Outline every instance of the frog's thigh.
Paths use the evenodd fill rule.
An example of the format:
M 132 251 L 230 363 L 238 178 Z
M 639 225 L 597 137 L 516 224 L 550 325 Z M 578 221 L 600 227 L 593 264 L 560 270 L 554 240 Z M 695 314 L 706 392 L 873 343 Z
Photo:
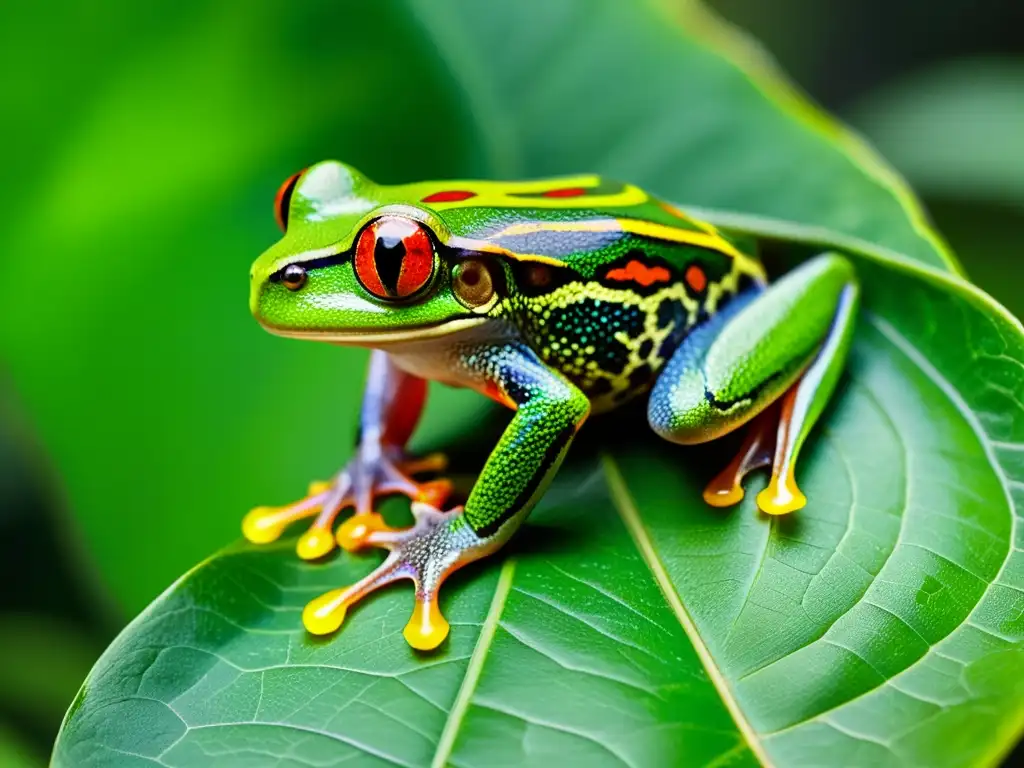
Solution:
M 724 435 L 751 420 L 783 395 L 777 437 L 772 413 L 759 421 L 736 461 L 717 480 L 724 481 L 727 474 L 734 480 L 728 494 L 722 482 L 720 498 L 708 500 L 725 506 L 742 498 L 739 481 L 747 470 L 765 463 L 775 437 L 775 472 L 761 508 L 771 512 L 786 512 L 804 505 L 791 476 L 798 451 L 835 387 L 849 347 L 857 301 L 857 288 L 852 265 L 840 255 L 826 254 L 810 260 L 756 296 L 740 295 L 725 311 L 690 336 L 682 344 L 659 377 L 649 404 L 649 422 L 658 435 L 677 443 L 699 443 Z

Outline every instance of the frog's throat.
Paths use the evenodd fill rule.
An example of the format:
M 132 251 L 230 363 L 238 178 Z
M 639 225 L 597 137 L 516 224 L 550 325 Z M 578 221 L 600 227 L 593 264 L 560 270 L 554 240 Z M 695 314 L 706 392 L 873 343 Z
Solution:
M 484 317 L 454 319 L 442 323 L 385 330 L 374 328 L 341 330 L 333 329 L 295 329 L 281 328 L 261 323 L 266 330 L 278 336 L 353 346 L 376 347 L 442 338 L 478 327 L 488 320 Z

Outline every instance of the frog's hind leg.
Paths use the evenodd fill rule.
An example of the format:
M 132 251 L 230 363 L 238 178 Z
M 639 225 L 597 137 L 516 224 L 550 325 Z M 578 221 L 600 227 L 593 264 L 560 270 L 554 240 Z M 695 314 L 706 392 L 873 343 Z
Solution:
M 799 451 L 834 390 L 850 345 L 858 300 L 858 289 L 850 263 L 840 255 L 826 254 L 809 261 L 763 291 L 751 290 L 737 296 L 731 304 L 683 342 L 659 377 L 649 401 L 649 422 L 659 435 L 676 443 L 691 444 L 713 440 L 755 419 L 737 458 L 710 483 L 703 497 L 714 506 L 728 506 L 743 499 L 742 480 L 749 471 L 772 463 L 772 481 L 758 496 L 758 506 L 768 514 L 783 514 L 801 508 L 807 501 L 795 483 L 794 472 Z

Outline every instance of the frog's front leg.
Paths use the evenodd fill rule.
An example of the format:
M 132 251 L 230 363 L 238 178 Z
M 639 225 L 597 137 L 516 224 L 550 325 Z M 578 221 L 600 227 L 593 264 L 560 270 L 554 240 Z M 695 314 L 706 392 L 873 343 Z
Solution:
M 801 447 L 836 386 L 851 340 L 858 299 L 858 289 L 851 264 L 840 255 L 824 254 L 804 264 L 764 290 L 754 288 L 737 296 L 728 306 L 684 340 L 659 377 L 649 401 L 649 420 L 655 431 L 670 441 L 687 444 L 704 442 L 723 435 L 754 419 L 744 444 L 734 461 L 710 483 L 703 497 L 713 506 L 729 506 L 743 499 L 742 480 L 751 469 L 773 464 L 772 478 L 767 488 L 756 497 L 759 508 L 768 514 L 784 514 L 803 507 L 807 500 L 795 482 L 795 465 Z
M 518 344 L 467 349 L 460 353 L 459 368 L 483 391 L 517 410 L 485 465 L 464 506 L 442 512 L 426 503 L 413 503 L 415 525 L 403 530 L 380 528 L 370 533 L 365 542 L 391 551 L 380 567 L 354 585 L 326 593 L 308 604 L 302 618 L 307 629 L 314 634 L 326 634 L 338 630 L 349 607 L 377 588 L 406 577 L 415 584 L 415 610 L 403 634 L 411 646 L 425 651 L 437 647 L 448 634 L 448 625 L 438 609 L 438 591 L 445 578 L 460 567 L 495 551 L 512 536 L 557 470 L 575 434 L 589 412 L 590 403 L 580 390 L 543 364 L 529 348 Z
M 356 513 L 338 529 L 337 542 L 347 549 L 357 549 L 372 530 L 382 527 L 382 520 L 373 508 L 376 497 L 392 494 L 404 494 L 414 500 L 440 505 L 450 493 L 450 482 L 443 480 L 417 484 L 409 476 L 417 473 L 444 470 L 445 459 L 439 453 L 415 460 L 406 455 L 405 447 L 420 417 L 426 394 L 426 381 L 397 369 L 384 352 L 374 351 L 371 356 L 366 388 L 360 416 L 360 433 L 356 456 L 330 482 L 312 483 L 307 498 L 283 507 L 259 507 L 251 511 L 243 522 L 244 536 L 255 543 L 266 543 L 277 539 L 290 522 L 317 515 L 312 525 L 297 541 L 298 555 L 305 559 L 317 559 L 333 549 L 335 538 L 332 528 L 337 515 L 346 507 L 354 507 Z

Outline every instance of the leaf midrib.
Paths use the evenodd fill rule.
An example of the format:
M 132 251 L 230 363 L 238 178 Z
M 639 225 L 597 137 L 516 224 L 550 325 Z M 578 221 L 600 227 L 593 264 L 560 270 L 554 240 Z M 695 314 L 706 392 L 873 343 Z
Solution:
M 766 766 L 771 765 L 757 734 L 747 720 L 727 681 L 715 662 L 655 550 L 614 456 L 602 452 L 602 463 L 607 479 L 613 502 L 678 621 L 692 643 L 708 674 L 754 755 Z M 959 392 L 921 353 L 886 320 L 871 314 L 868 320 L 891 344 L 935 384 L 970 427 L 1006 495 L 1007 509 L 1011 517 L 1010 542 L 1014 540 L 1015 532 L 1019 524 L 1009 486 L 1009 481 L 993 449 L 992 440 L 979 421 L 976 414 Z M 833 708 L 770 735 L 801 726 L 839 707 Z M 990 586 L 998 581 L 1010 559 L 1011 547 Z M 878 688 L 873 689 L 843 703 L 841 707 Z M 978 609 L 976 605 L 969 616 Z
M 443 768 L 447 765 L 481 675 L 482 669 L 492 645 L 499 621 L 512 586 L 515 569 L 515 557 L 509 557 L 503 563 L 493 597 L 487 614 L 481 626 L 481 631 L 458 692 L 442 732 L 430 768 Z
M 764 749 L 756 732 L 746 718 L 724 676 L 716 663 L 656 552 L 617 463 L 611 454 L 602 451 L 601 460 L 613 503 L 637 548 L 639 553 L 651 571 L 669 606 L 694 648 L 711 681 L 745 741 L 746 745 L 765 768 L 772 768 L 773 764 Z

